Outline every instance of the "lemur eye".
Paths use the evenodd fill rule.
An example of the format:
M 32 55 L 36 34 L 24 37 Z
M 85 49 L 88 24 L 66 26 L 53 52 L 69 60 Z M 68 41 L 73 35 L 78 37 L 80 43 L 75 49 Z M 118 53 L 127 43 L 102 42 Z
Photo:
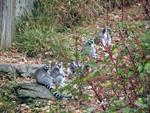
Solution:
M 105 34 L 106 30 L 106 28 L 103 28 L 102 31 L 103 34 Z
M 92 40 L 91 39 L 91 43 L 94 44 L 94 41 Z
M 91 42 L 89 41 L 88 40 L 88 44 L 91 45 Z
M 61 68 L 61 64 L 58 64 L 58 67 Z

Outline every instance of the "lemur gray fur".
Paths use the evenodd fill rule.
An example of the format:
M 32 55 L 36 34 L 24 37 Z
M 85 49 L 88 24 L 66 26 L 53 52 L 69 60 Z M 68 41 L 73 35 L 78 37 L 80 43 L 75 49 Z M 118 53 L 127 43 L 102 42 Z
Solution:
M 110 29 L 106 27 L 104 28 L 102 28 L 98 34 L 98 37 L 100 41 L 104 47 L 109 46 L 111 45 L 112 41 L 110 33 Z
M 96 46 L 93 39 L 89 39 L 91 40 L 86 41 L 83 48 L 83 53 L 84 53 L 89 56 L 93 58 L 96 58 Z
M 48 88 L 54 97 L 57 99 L 70 98 L 70 96 L 65 96 L 56 92 L 53 91 L 54 83 L 55 82 L 53 82 L 55 78 L 54 78 L 49 74 L 51 74 L 49 65 L 45 65 L 41 67 L 42 68 L 37 69 L 35 73 L 35 77 L 37 81 L 37 83 L 41 84 L 42 85 L 46 86 L 46 88 Z
M 70 76 L 71 75 L 75 76 L 73 75 L 78 76 L 84 76 L 84 70 L 88 68 L 89 66 L 90 65 L 80 63 L 79 61 L 77 64 L 77 61 L 72 61 L 72 62 L 68 64 L 67 72 Z
M 81 67 L 81 65 L 75 61 L 72 61 L 72 62 L 68 64 L 67 73 L 70 75 L 79 75 L 79 73 L 77 73 L 77 68 Z
M 63 66 L 62 62 L 60 63 L 55 65 L 52 69 L 50 73 L 51 77 L 55 78 L 54 79 L 55 84 L 58 85 L 59 85 L 63 86 L 64 84 L 64 79 L 65 81 L 64 75 Z

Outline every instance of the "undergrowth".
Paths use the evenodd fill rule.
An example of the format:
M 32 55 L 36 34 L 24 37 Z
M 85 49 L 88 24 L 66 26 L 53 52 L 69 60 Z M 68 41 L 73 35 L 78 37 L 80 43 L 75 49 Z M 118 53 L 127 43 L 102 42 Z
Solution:
M 2 74 L 0 73 L 1 74 L 0 81 L 2 84 L 1 85 L 0 91 L 1 89 L 0 96 L 0 112 L 3 113 L 15 113 L 15 109 L 17 104 L 16 99 L 15 92 L 15 88 L 17 85 L 14 77 L 16 76 L 12 75 L 12 77 L 9 73 L 8 75 L 6 74 Z M 2 83 L 3 82 L 1 81 L 5 82 L 6 83 Z
M 94 94 L 93 98 L 97 99 L 99 108 L 108 113 L 117 112 L 131 113 L 135 112 L 140 113 L 144 113 L 149 111 L 150 105 L 149 101 L 150 99 L 150 86 L 149 82 L 150 78 L 149 76 L 150 72 L 149 52 L 150 50 L 149 39 L 150 31 L 145 28 L 144 22 L 131 20 L 126 20 L 126 24 L 121 21 L 118 21 L 112 32 L 118 39 L 113 45 L 110 50 L 100 50 L 101 54 L 105 54 L 103 58 L 100 55 L 101 59 L 100 65 L 95 62 L 97 61 L 89 60 L 88 63 L 85 55 L 81 55 L 78 60 L 85 61 L 90 67 L 92 71 L 84 73 L 84 76 L 78 78 L 73 81 L 70 85 L 65 88 L 67 90 L 74 88 L 72 92 L 73 95 L 86 100 L 91 99 L 90 93 L 86 92 L 82 92 L 82 88 L 85 84 L 91 87 Z M 17 23 L 17 31 L 16 36 L 15 43 L 19 51 L 23 51 L 26 52 L 27 56 L 35 56 L 40 52 L 45 53 L 43 52 L 51 51 L 54 59 L 55 58 L 58 60 L 65 61 L 74 58 L 74 54 L 70 51 L 70 47 L 75 47 L 75 43 L 76 39 L 81 42 L 82 37 L 91 37 L 95 36 L 95 29 L 88 29 L 80 27 L 81 25 L 85 25 L 90 22 L 93 22 L 102 12 L 106 13 L 107 5 L 103 3 L 103 8 L 96 3 L 91 0 L 87 1 L 75 1 L 71 0 L 53 1 L 46 0 L 46 2 L 39 1 L 38 5 L 36 4 L 37 8 L 33 14 L 33 16 L 28 16 L 21 22 Z M 120 7 L 120 2 L 116 1 L 109 4 L 113 4 L 110 9 L 116 6 Z M 115 58 L 115 62 L 111 57 L 111 52 Z M 81 87 L 81 91 L 79 91 L 79 87 Z M 79 47 L 83 45 L 78 44 Z
M 42 0 L 38 0 L 34 5 L 35 5 L 35 9 L 33 11 L 33 15 L 25 15 L 27 16 L 21 18 L 21 21 L 18 22 L 16 26 L 16 36 L 14 40 L 15 44 L 14 44 L 17 49 L 21 52 L 25 52 L 27 56 L 31 57 L 35 56 L 39 53 L 40 53 L 44 54 L 45 52 L 50 51 L 51 55 L 56 56 L 57 60 L 62 59 L 68 60 L 72 55 L 73 54 L 69 51 L 71 46 L 72 48 L 73 44 L 72 36 L 70 36 L 66 33 L 72 33 L 74 28 L 78 26 L 85 25 L 96 20 L 100 15 L 106 14 L 106 8 L 109 10 L 116 7 L 120 5 L 120 1 L 113 1 L 108 2 L 100 1 L 94 1 L 90 0 L 88 1 L 84 1 L 76 0 L 78 1 L 68 0 L 57 1 L 50 0 L 46 0 L 43 2 Z M 132 3 L 133 2 L 127 1 L 126 0 L 126 5 L 128 5 Z

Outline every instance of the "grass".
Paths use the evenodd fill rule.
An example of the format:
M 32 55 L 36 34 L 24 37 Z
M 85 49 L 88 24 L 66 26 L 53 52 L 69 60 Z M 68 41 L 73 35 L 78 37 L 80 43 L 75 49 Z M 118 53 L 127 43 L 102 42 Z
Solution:
M 93 16 L 94 6 L 99 9 L 100 7 L 97 6 L 96 2 L 88 1 L 86 5 L 85 2 L 77 3 L 80 1 L 74 2 L 70 0 L 68 1 L 60 2 L 56 2 L 59 7 L 46 6 L 46 1 L 43 5 L 47 8 L 42 9 L 38 9 L 39 13 L 34 17 L 28 17 L 17 26 L 17 32 L 15 41 L 16 46 L 18 50 L 26 52 L 27 56 L 33 57 L 40 53 L 43 54 L 48 51 L 51 51 L 53 56 L 50 57 L 57 60 L 66 62 L 71 59 L 75 59 L 73 52 L 69 50 L 71 47 L 75 47 L 75 41 L 78 37 L 78 48 L 82 48 L 82 44 L 86 38 L 95 37 L 98 30 L 96 23 L 101 27 L 106 26 L 107 19 L 113 30 L 113 40 L 117 39 L 118 40 L 113 42 L 113 54 L 116 55 L 116 64 L 112 63 L 108 55 L 104 56 L 101 63 L 97 66 L 93 65 L 97 70 L 90 73 L 86 75 L 92 81 L 96 84 L 98 89 L 101 89 L 101 85 L 103 85 L 104 93 L 99 90 L 108 100 L 109 104 L 108 111 L 112 113 L 125 106 L 127 108 L 122 110 L 126 112 L 133 111 L 139 109 L 143 112 L 140 108 L 145 105 L 146 100 L 144 96 L 147 96 L 147 87 L 146 82 L 148 82 L 149 64 L 147 60 L 142 58 L 142 53 L 143 51 L 147 53 L 149 49 L 148 39 L 149 35 L 149 31 L 146 30 L 143 19 L 139 18 L 134 18 L 138 12 L 135 12 L 137 8 L 133 8 L 134 12 L 129 12 L 129 17 L 124 24 L 129 33 L 130 36 L 125 38 L 124 41 L 118 33 L 123 29 L 120 10 L 114 10 L 114 12 L 111 12 L 108 19 L 106 14 L 101 16 L 96 22 L 93 18 L 90 18 L 92 23 L 89 24 L 88 15 Z M 140 97 L 129 97 L 125 92 L 135 94 L 144 95 L 141 99 L 145 101 L 139 101 Z M 116 91 L 118 94 L 123 94 L 125 98 L 124 101 L 117 99 Z M 85 81 L 80 79 L 76 84 L 79 85 L 86 82 L 86 76 Z M 104 54 L 110 54 L 106 51 L 99 51 Z M 87 12 L 82 13 L 83 9 L 87 9 Z M 137 108 L 130 105 L 136 105 L 138 100 Z M 54 12 L 51 12 L 51 8 L 55 8 Z M 136 66 L 133 66 L 132 62 L 135 62 Z M 101 79 L 93 79 L 97 77 L 101 77 Z M 108 80 L 105 80 L 105 76 L 109 78 Z M 52 17 L 56 17 L 56 21 L 52 18 Z M 148 109 L 145 106 L 144 111 Z M 79 15 L 75 14 L 79 12 Z M 72 16 L 78 16 L 76 18 Z M 110 95 L 113 98 L 109 98 Z M 98 97 L 92 97 L 95 99 Z M 90 9 L 92 10 L 90 14 Z M 97 15 L 97 10 L 95 12 Z M 119 17 L 116 19 L 117 15 Z M 132 82 L 134 83 L 132 87 Z M 80 6 L 84 6 L 83 8 Z M 71 13 L 73 10 L 73 14 Z M 129 49 L 129 51 L 126 50 Z M 102 58 L 102 56 L 99 57 Z

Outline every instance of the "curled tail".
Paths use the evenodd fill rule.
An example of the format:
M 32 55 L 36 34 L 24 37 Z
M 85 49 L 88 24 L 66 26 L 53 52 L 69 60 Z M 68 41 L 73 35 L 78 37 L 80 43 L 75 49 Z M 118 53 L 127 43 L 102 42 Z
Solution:
M 54 97 L 55 98 L 59 100 L 60 100 L 64 98 L 71 99 L 72 96 L 68 96 L 60 94 L 57 92 L 53 91 L 53 88 L 51 86 L 47 85 L 46 84 L 46 88 L 50 90 L 51 93 Z

